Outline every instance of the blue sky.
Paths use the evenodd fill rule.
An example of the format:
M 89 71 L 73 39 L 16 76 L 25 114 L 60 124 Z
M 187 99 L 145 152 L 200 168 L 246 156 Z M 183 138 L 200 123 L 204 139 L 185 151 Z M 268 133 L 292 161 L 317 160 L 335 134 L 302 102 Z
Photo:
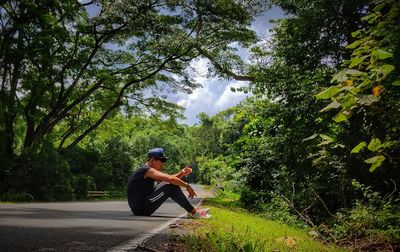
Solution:
M 248 82 L 238 81 L 234 80 L 230 81 L 222 81 L 216 78 L 212 79 L 206 79 L 208 59 L 200 59 L 193 62 L 192 65 L 197 71 L 195 79 L 203 87 L 194 90 L 192 94 L 179 93 L 175 95 L 170 95 L 169 100 L 178 104 L 185 108 L 184 114 L 186 119 L 179 122 L 191 125 L 198 123 L 197 115 L 202 111 L 211 116 L 230 107 L 235 106 L 249 95 L 239 92 L 232 92 L 230 87 L 238 87 L 248 85 Z M 273 25 L 269 21 L 270 19 L 283 18 L 284 14 L 282 10 L 276 7 L 274 7 L 255 19 L 251 26 L 258 36 L 264 39 L 268 39 L 269 31 Z M 239 50 L 239 53 L 245 60 L 248 55 L 246 50 Z

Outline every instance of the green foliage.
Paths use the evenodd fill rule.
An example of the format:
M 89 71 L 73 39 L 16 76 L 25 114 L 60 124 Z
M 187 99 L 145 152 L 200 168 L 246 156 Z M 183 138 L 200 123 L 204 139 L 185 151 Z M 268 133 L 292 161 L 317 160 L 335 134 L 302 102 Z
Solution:
M 316 98 L 319 99 L 328 99 L 335 95 L 336 94 L 340 92 L 340 88 L 336 86 L 332 86 L 328 88 L 322 92 L 316 95 Z
M 371 164 L 371 166 L 369 170 L 371 172 L 372 172 L 377 168 L 381 166 L 383 161 L 386 159 L 383 155 L 378 155 L 380 156 L 376 156 L 365 160 L 364 162 L 368 164 Z
M 198 117 L 200 121 L 199 126 L 193 127 L 191 131 L 193 136 L 197 140 L 194 143 L 195 147 L 198 152 L 197 155 L 202 156 L 210 155 L 214 157 L 219 155 L 219 154 L 223 153 L 223 148 L 219 140 L 221 132 L 220 126 L 222 122 L 221 122 L 220 118 L 212 118 L 204 113 L 199 113 Z
M 352 229 L 346 228 L 346 226 L 342 226 L 341 233 L 337 234 L 339 238 L 344 238 L 350 235 L 358 237 L 369 237 L 380 236 L 387 237 L 393 241 L 400 241 L 400 231 L 399 227 L 400 219 L 397 213 L 400 211 L 399 201 L 394 202 L 386 202 L 379 206 L 366 205 L 358 202 L 355 207 L 347 211 L 344 218 L 349 225 L 351 225 Z M 332 228 L 335 232 L 336 225 Z
M 339 239 L 343 239 L 347 237 L 361 238 L 364 237 L 386 237 L 395 242 L 400 240 L 400 230 L 399 226 L 400 222 L 400 217 L 398 214 L 400 210 L 400 200 L 392 195 L 387 195 L 383 198 L 378 192 L 374 192 L 371 187 L 365 186 L 353 180 L 353 186 L 361 193 L 361 197 L 351 209 L 344 209 L 336 214 L 337 218 L 335 222 L 332 226 L 332 233 Z M 344 226 L 343 222 L 347 223 Z
M 86 199 L 87 191 L 94 190 L 95 186 L 94 180 L 91 176 L 83 174 L 81 174 L 73 176 L 72 182 L 74 190 L 75 198 L 78 199 Z
M 69 183 L 73 189 L 70 196 L 76 199 L 85 199 L 87 190 L 104 190 L 113 192 L 110 197 L 123 197 L 126 193 L 126 185 L 129 177 L 135 169 L 145 162 L 147 151 L 152 148 L 161 146 L 167 150 L 167 155 L 171 157 L 166 166 L 166 171 L 172 174 L 178 172 L 186 165 L 192 166 L 196 172 L 185 179 L 195 182 L 196 178 L 197 165 L 193 156 L 196 151 L 192 134 L 187 126 L 178 125 L 174 119 L 163 120 L 153 117 L 129 117 L 117 116 L 112 119 L 108 119 L 92 134 L 79 145 L 74 147 L 57 151 L 50 147 L 44 151 L 44 156 L 51 148 L 51 152 L 59 158 L 59 164 L 67 164 L 70 173 L 62 179 Z M 1 170 L 5 183 L 1 183 L 1 194 L 7 193 L 11 188 L 17 193 L 26 191 L 23 183 L 16 179 L 26 175 L 22 173 L 24 166 L 17 170 L 13 168 L 18 165 L 5 159 L 5 169 Z M 33 161 L 35 169 L 39 169 L 41 159 Z M 51 200 L 55 198 L 50 195 L 43 195 L 40 199 Z M 236 183 L 231 175 L 232 182 L 220 182 L 225 185 Z M 50 173 L 44 173 L 45 177 L 50 176 Z M 47 185 L 42 184 L 43 191 Z M 23 156 L 29 158 L 30 153 Z
M 34 200 L 71 200 L 73 197 L 73 191 L 71 183 L 71 179 L 72 175 L 69 168 L 68 164 L 51 146 L 47 146 L 45 150 L 38 153 L 28 150 L 15 160 L 13 167 L 13 177 L 8 178 L 9 187 L 15 191 L 32 195 Z
M 85 199 L 87 191 L 96 189 L 95 182 L 93 178 L 94 169 L 100 160 L 101 154 L 98 150 L 87 148 L 83 148 L 77 145 L 77 147 L 61 151 L 62 157 L 67 161 L 71 171 L 73 175 L 71 182 L 73 186 L 74 192 L 74 197 L 77 199 Z
M 277 195 L 274 195 L 269 202 L 261 204 L 259 205 L 260 216 L 270 220 L 276 221 L 283 224 L 287 224 L 291 226 L 302 228 L 306 228 L 307 227 L 306 223 L 302 220 L 300 220 L 298 215 L 293 212 L 293 210 L 287 201 L 286 201 L 281 197 Z
M 92 148 L 84 148 L 80 146 L 74 148 L 61 150 L 60 153 L 63 157 L 68 163 L 71 171 L 74 174 L 90 174 L 95 166 L 99 161 L 101 155 L 99 151 Z
M 230 181 L 234 180 L 234 182 L 239 182 L 237 176 L 235 176 L 235 172 L 233 168 L 228 164 L 223 156 L 219 156 L 211 159 L 204 156 L 196 157 L 197 167 L 198 165 L 197 175 L 196 179 L 201 183 L 208 185 L 218 186 L 216 187 L 224 188 L 224 185 L 228 185 Z M 233 189 L 232 187 L 230 188 L 229 187 L 226 189 Z
M 1 195 L 0 196 L 0 201 L 7 202 L 29 202 L 34 200 L 34 198 L 31 194 L 27 193 L 24 193 L 16 192 L 12 190 L 9 191 Z
M 374 116 L 373 121 L 378 121 L 388 119 L 385 123 L 389 126 L 384 132 L 380 129 L 375 129 L 370 143 L 367 148 L 376 156 L 366 159 L 364 163 L 371 164 L 369 171 L 372 172 L 377 168 L 381 166 L 384 160 L 392 157 L 389 153 L 396 149 L 399 143 L 399 133 L 398 129 L 394 129 L 390 126 L 398 124 L 398 117 L 385 117 L 384 115 L 390 115 L 396 112 L 400 105 L 398 102 L 389 102 L 393 99 L 398 100 L 399 90 L 392 84 L 399 79 L 400 68 L 399 62 L 400 56 L 399 52 L 400 30 L 397 24 L 400 16 L 400 4 L 396 1 L 378 1 L 374 2 L 374 7 L 370 13 L 360 20 L 368 23 L 367 27 L 353 32 L 352 36 L 358 39 L 346 47 L 352 50 L 352 54 L 350 60 L 344 61 L 343 67 L 338 73 L 334 75 L 331 81 L 335 86 L 328 87 L 315 96 L 318 99 L 332 99 L 332 103 L 327 106 L 322 112 L 328 111 L 332 109 L 339 110 L 333 118 L 335 122 L 346 122 L 351 118 L 353 114 L 364 110 L 363 114 L 371 114 Z M 354 148 L 351 153 L 358 153 L 362 148 L 364 140 Z M 378 137 L 386 140 L 380 149 L 381 143 Z M 375 113 L 376 110 L 382 110 L 381 115 Z M 390 106 L 389 110 L 385 109 Z M 379 140 L 379 144 L 375 143 Z
M 131 146 L 127 143 L 118 138 L 111 138 L 105 142 L 105 147 L 103 151 L 99 161 L 93 169 L 91 175 L 93 176 L 95 183 L 95 189 L 105 191 L 110 191 L 114 190 L 119 191 L 126 191 L 126 182 L 131 174 L 132 172 L 132 156 L 130 152 Z
M 367 146 L 366 142 L 362 142 L 360 143 L 355 147 L 352 149 L 351 153 L 356 153 L 360 152 L 363 148 Z

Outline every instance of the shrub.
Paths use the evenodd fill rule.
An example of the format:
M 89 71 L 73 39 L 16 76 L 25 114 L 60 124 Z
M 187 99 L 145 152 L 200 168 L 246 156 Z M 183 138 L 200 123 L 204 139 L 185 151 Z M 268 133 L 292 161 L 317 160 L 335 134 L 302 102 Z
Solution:
M 0 201 L 19 202 L 29 202 L 33 200 L 34 198 L 31 194 L 23 192 L 18 192 L 11 190 L 6 193 L 1 195 L 0 196 Z
M 116 190 L 125 191 L 126 184 L 132 172 L 132 167 L 133 159 L 131 153 L 131 147 L 129 143 L 124 140 L 120 138 L 112 138 L 106 142 L 105 148 L 101 154 L 100 160 L 93 170 L 91 174 L 90 174 L 94 179 L 95 186 L 97 190 L 107 190 L 111 191 Z
M 215 158 L 210 158 L 205 156 L 201 156 L 196 159 L 198 165 L 197 178 L 199 182 L 204 184 L 211 185 L 215 185 L 222 189 L 224 181 L 232 181 L 235 177 L 235 172 L 233 168 L 228 164 L 223 156 L 219 156 Z M 229 186 L 229 183 L 225 184 Z
M 93 177 L 87 175 L 81 174 L 73 177 L 73 183 L 74 193 L 77 199 L 85 199 L 87 191 L 92 190 L 96 187 L 93 186 L 95 186 Z
M 270 220 L 277 221 L 281 223 L 290 225 L 303 228 L 307 227 L 306 223 L 300 220 L 298 215 L 293 212 L 287 201 L 286 201 L 281 197 L 275 194 L 268 203 L 264 203 L 260 205 L 261 216 Z
M 99 151 L 89 147 L 83 148 L 79 146 L 69 149 L 63 149 L 60 153 L 67 162 L 69 166 L 72 173 L 76 175 L 81 174 L 90 174 L 98 163 L 100 158 L 100 153 Z
M 355 206 L 350 209 L 346 209 L 341 211 L 336 214 L 336 220 L 332 226 L 332 233 L 339 239 L 348 237 L 361 238 L 375 236 L 383 236 L 394 242 L 400 242 L 400 198 L 394 194 L 390 196 L 383 197 L 369 188 L 353 180 L 353 185 L 362 192 L 364 197 L 356 202 Z
M 37 153 L 32 150 L 27 150 L 16 159 L 14 164 L 13 171 L 15 172 L 12 185 L 15 191 L 20 192 L 28 193 L 33 196 L 35 200 L 71 200 L 73 197 L 73 190 L 71 184 L 72 177 L 69 168 L 68 164 L 51 146 L 45 145 L 41 152 Z

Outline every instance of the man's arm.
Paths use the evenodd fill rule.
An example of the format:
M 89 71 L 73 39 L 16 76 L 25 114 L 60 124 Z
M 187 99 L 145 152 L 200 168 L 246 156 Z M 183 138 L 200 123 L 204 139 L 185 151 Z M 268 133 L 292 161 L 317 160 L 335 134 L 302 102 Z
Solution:
M 179 178 L 175 176 L 163 173 L 153 168 L 151 168 L 145 173 L 144 178 L 150 178 L 156 181 L 164 181 L 178 186 L 185 187 L 187 190 L 189 194 L 189 197 L 192 198 L 195 196 L 197 196 L 190 184 L 185 182 Z
M 179 178 L 183 177 L 184 175 L 183 171 L 181 170 L 180 172 L 172 175 L 173 176 Z
M 172 175 L 178 178 L 181 178 L 191 173 L 192 173 L 192 169 L 188 166 L 185 166 L 179 173 Z

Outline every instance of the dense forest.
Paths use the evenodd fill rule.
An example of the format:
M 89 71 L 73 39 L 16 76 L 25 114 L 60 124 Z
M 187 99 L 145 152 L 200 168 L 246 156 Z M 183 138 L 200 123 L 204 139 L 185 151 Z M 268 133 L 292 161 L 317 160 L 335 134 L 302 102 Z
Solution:
M 154 147 L 164 147 L 171 158 L 166 167 L 168 172 L 176 172 L 188 163 L 194 171 L 187 180 L 214 186 L 223 195 L 239 195 L 242 206 L 267 218 L 298 226 L 312 226 L 328 241 L 336 242 L 349 237 L 355 238 L 377 236 L 400 242 L 400 200 L 398 190 L 400 178 L 400 4 L 394 0 L 323 0 L 301 1 L 282 0 L 260 1 L 147 0 L 99 1 L 47 0 L 41 1 L 0 1 L 0 82 L 0 199 L 4 201 L 36 201 L 85 199 L 87 190 L 108 190 L 120 197 L 125 195 L 127 179 L 145 159 L 147 150 Z M 231 91 L 253 94 L 238 105 L 212 116 L 202 113 L 198 115 L 199 123 L 192 126 L 181 124 L 183 108 L 167 100 L 169 92 L 190 92 L 197 88 L 190 62 L 205 57 L 209 62 L 209 76 L 229 80 L 249 81 L 249 86 Z M 249 28 L 253 19 L 272 6 L 279 6 L 288 18 L 273 21 L 275 25 L 268 40 L 260 38 Z M 246 63 L 237 55 L 236 45 L 249 49 L 250 57 Z

